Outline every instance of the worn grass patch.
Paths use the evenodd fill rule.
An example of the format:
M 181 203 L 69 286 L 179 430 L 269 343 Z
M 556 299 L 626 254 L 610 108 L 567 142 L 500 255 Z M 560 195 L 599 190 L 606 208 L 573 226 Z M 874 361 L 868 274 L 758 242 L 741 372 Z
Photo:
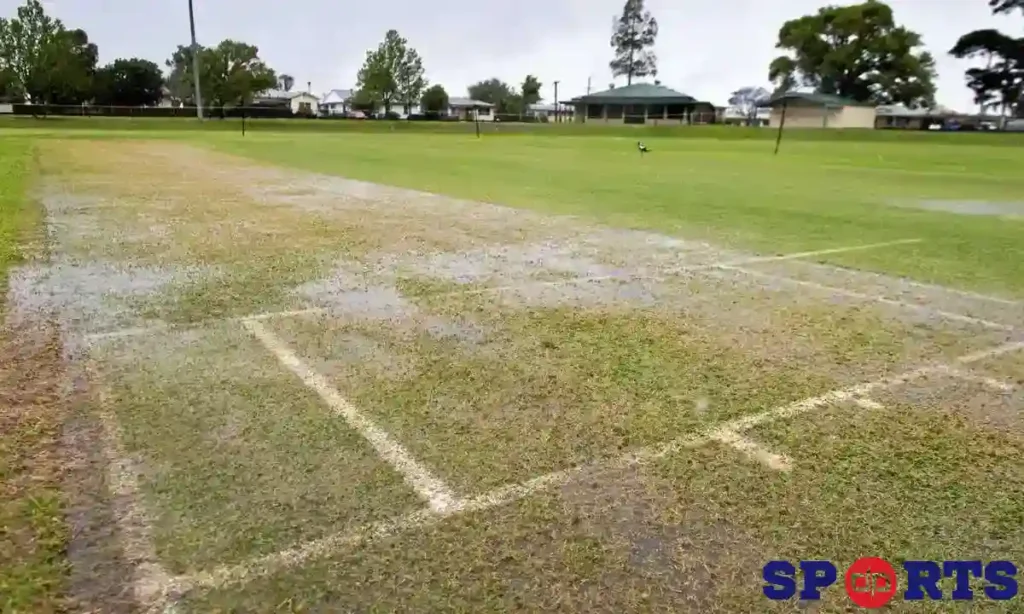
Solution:
M 10 268 L 23 260 L 26 252 L 39 252 L 40 211 L 30 200 L 27 193 L 34 168 L 32 143 L 26 139 L 6 138 L 0 141 L 0 409 L 0 579 L 0 610 L 7 612 L 48 612 L 60 610 L 65 604 L 63 597 L 67 573 L 65 548 L 70 535 L 63 516 L 63 501 L 60 493 L 61 463 L 58 452 L 58 443 L 65 414 L 60 395 L 62 370 L 59 337 L 43 320 L 36 329 L 8 326 L 6 305 L 8 273 Z
M 232 609 L 264 612 L 282 608 L 294 611 L 333 610 L 416 612 L 496 612 L 519 611 L 592 612 L 685 611 L 730 612 L 728 596 L 738 591 L 757 591 L 757 572 L 762 558 L 761 545 L 729 520 L 678 487 L 642 470 L 594 472 L 562 489 L 548 492 L 496 509 L 454 517 L 437 526 L 408 532 L 338 553 L 327 560 L 276 574 L 244 588 L 232 587 L 191 595 L 180 606 L 185 611 Z
M 276 551 L 329 532 L 398 514 L 420 503 L 391 469 L 377 458 L 372 448 L 277 363 L 260 345 L 238 326 L 120 341 L 95 350 L 94 357 L 106 365 L 103 379 L 109 390 L 107 403 L 122 426 L 125 450 L 139 466 L 141 487 L 154 519 L 157 554 L 172 572 L 181 572 Z
M 416 310 L 382 311 L 374 322 L 361 313 L 286 319 L 272 323 L 282 338 L 336 384 L 341 393 L 398 437 L 416 456 L 467 492 L 476 492 L 643 446 L 660 443 L 747 413 L 758 412 L 929 360 L 944 360 L 975 348 L 974 336 L 953 331 L 905 344 L 913 327 L 882 318 L 872 306 L 804 304 L 760 291 L 701 301 L 680 293 L 655 308 L 613 304 L 579 307 L 570 293 L 562 306 L 529 306 L 503 301 L 501 293 L 448 294 L 444 283 L 406 281 L 402 286 L 416 293 Z M 693 280 L 690 292 L 722 290 Z

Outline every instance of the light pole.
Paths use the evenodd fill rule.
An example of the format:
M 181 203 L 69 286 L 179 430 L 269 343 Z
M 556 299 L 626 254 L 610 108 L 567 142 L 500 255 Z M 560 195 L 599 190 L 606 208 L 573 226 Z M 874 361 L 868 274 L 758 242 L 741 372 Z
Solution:
M 194 83 L 197 118 L 201 121 L 203 120 L 203 111 L 200 82 L 200 70 L 199 49 L 196 38 L 195 21 L 194 17 L 193 0 L 188 0 L 189 17 L 191 36 L 191 45 Z
M 554 88 L 554 101 L 555 121 L 556 123 L 560 122 L 560 116 L 558 102 L 558 86 L 560 81 L 556 80 L 553 82 Z

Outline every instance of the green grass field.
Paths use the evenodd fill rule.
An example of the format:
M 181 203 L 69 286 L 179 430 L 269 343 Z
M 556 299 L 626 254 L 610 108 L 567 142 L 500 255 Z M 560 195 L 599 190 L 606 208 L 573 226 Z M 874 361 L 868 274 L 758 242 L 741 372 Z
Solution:
M 787 612 L 798 606 L 764 598 L 760 567 L 769 559 L 832 559 L 841 568 L 861 556 L 1024 560 L 1024 180 L 1016 136 L 787 133 L 778 157 L 768 132 L 735 128 L 583 131 L 573 129 L 429 133 L 368 127 L 314 131 L 256 122 L 245 137 L 220 125 L 161 122 L 18 119 L 0 125 L 36 161 L 33 185 L 49 227 L 49 260 L 26 263 L 12 279 L 10 296 L 19 308 L 60 327 L 69 351 L 68 378 L 90 382 L 67 401 L 76 409 L 64 455 L 102 459 L 75 471 L 65 487 L 68 506 L 91 500 L 89 529 L 70 538 L 69 596 L 83 610 L 119 611 L 137 606 L 189 611 L 608 611 Z M 848 611 L 841 584 L 828 590 L 818 612 Z M 914 606 L 921 611 L 949 611 L 949 601 Z M 639 133 L 653 152 L 641 159 L 634 147 Z

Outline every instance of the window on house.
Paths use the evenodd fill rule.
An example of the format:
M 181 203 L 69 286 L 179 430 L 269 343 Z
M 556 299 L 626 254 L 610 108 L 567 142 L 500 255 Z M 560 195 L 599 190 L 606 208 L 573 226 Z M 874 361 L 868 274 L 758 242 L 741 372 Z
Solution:
M 304 113 L 311 113 L 312 111 L 311 102 L 299 102 L 299 112 Z
M 491 112 L 491 109 L 487 108 L 482 108 L 478 109 L 478 115 L 481 116 L 490 116 Z

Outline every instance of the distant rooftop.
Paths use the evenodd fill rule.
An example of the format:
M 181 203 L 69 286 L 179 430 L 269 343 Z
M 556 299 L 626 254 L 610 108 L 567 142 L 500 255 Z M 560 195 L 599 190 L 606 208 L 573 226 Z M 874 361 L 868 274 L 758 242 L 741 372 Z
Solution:
M 464 97 L 449 97 L 449 107 L 456 108 L 492 108 L 496 105 L 482 101 Z
M 578 97 L 568 102 L 575 103 L 614 104 L 681 104 L 698 102 L 695 98 L 659 84 L 649 83 L 637 83 L 619 88 L 615 88 Z

